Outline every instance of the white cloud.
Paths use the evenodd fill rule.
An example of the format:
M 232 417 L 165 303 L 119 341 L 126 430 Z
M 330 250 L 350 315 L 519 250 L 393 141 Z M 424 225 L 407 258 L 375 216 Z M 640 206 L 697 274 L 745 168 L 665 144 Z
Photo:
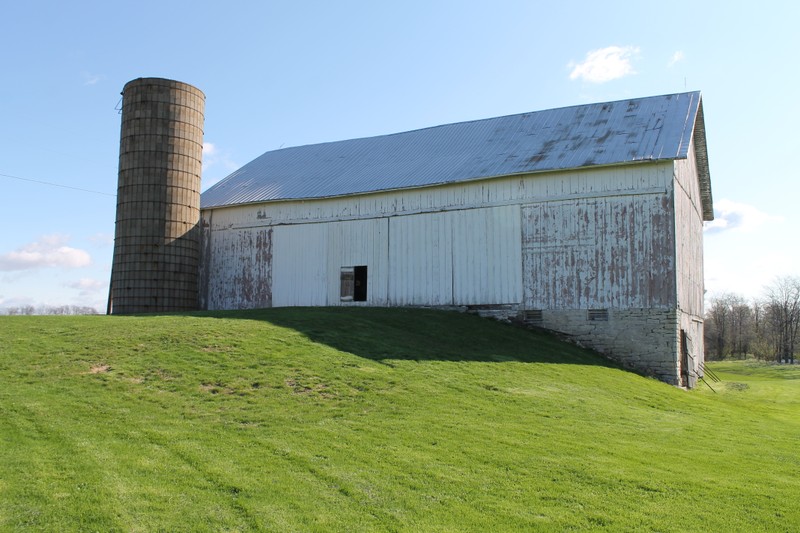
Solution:
M 98 233 L 89 237 L 89 241 L 96 245 L 105 247 L 114 245 L 114 235 L 107 233 Z
M 681 51 L 676 51 L 672 56 L 669 62 L 668 63 L 668 67 L 672 67 L 676 64 L 684 59 L 684 53 Z
M 108 282 L 89 278 L 81 278 L 80 280 L 73 282 L 67 284 L 68 287 L 84 291 L 96 291 L 107 287 Z
M 797 262 L 790 254 L 782 251 L 764 251 L 762 255 L 757 255 L 753 257 L 744 257 L 735 251 L 727 253 L 707 254 L 704 260 L 706 299 L 728 293 L 740 294 L 749 299 L 762 297 L 766 287 L 770 285 L 778 276 L 791 275 L 796 272 Z
M 203 142 L 202 154 L 203 158 L 210 157 L 214 155 L 217 151 L 216 147 L 213 143 L 207 142 Z
M 65 284 L 68 287 L 80 291 L 79 295 L 83 298 L 96 295 L 98 293 L 107 289 L 109 284 L 108 280 L 104 281 L 90 278 L 82 278 L 77 281 Z
M 232 161 L 228 153 L 221 150 L 214 144 L 210 142 L 204 142 L 202 154 L 203 156 L 202 168 L 203 172 L 202 186 L 203 191 L 240 167 Z
M 572 69 L 569 77 L 573 80 L 580 79 L 593 83 L 603 83 L 629 75 L 636 74 L 631 61 L 639 54 L 639 48 L 632 46 L 621 47 L 617 46 L 611 46 L 588 52 L 584 61 L 576 64 L 572 62 L 567 66 Z
M 0 297 L 0 314 L 3 314 L 2 310 L 5 309 L 19 307 L 35 306 L 35 302 L 32 298 L 26 297 L 9 297 L 11 298 Z
M 105 79 L 105 76 L 100 74 L 91 74 L 85 71 L 83 74 L 84 81 L 84 85 L 94 85 Z
M 54 267 L 76 268 L 91 265 L 91 257 L 86 251 L 66 246 L 69 238 L 63 235 L 49 235 L 41 237 L 38 241 L 27 244 L 11 252 L 0 254 L 0 271 L 11 271 L 34 270 L 41 268 Z
M 746 232 L 751 232 L 763 224 L 773 221 L 781 221 L 781 217 L 768 214 L 761 211 L 755 207 L 748 204 L 741 203 L 726 199 L 721 199 L 714 202 L 715 220 L 704 223 L 704 231 L 708 234 L 712 234 L 730 230 L 738 230 Z

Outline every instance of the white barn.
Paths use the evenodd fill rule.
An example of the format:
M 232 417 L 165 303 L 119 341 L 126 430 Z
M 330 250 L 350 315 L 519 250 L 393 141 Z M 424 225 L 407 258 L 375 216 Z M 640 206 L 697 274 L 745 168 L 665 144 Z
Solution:
M 699 91 L 570 107 L 447 125 L 391 135 L 282 149 L 263 154 L 201 194 L 200 307 L 209 310 L 296 306 L 427 306 L 468 309 L 499 317 L 517 319 L 564 334 L 615 359 L 674 385 L 693 386 L 703 368 L 703 221 L 713 219 L 712 202 L 701 96 Z

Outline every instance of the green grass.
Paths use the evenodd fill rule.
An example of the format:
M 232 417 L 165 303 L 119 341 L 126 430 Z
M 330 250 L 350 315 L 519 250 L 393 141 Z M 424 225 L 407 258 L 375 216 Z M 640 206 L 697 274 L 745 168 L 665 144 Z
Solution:
M 800 529 L 800 411 L 799 369 L 737 362 L 712 365 L 725 381 L 688 392 L 622 370 L 595 355 L 547 336 L 463 314 L 401 309 L 280 309 L 251 312 L 131 317 L 0 317 L 0 530 L 97 531 L 502 531 L 525 530 L 703 531 L 787 531 Z

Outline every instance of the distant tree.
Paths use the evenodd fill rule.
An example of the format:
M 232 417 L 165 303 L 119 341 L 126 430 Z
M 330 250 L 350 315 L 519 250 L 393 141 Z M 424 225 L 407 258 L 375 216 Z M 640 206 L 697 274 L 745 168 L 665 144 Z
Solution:
M 97 310 L 93 307 L 85 306 L 62 305 L 60 306 L 41 306 L 37 308 L 31 305 L 11 307 L 5 309 L 5 314 L 10 315 L 89 315 L 98 314 Z
M 779 277 L 767 289 L 765 312 L 767 334 L 771 341 L 775 351 L 776 360 L 780 362 L 786 361 L 794 363 L 794 356 L 798 342 L 798 332 L 800 328 L 800 278 L 794 277 Z
M 729 294 L 724 294 L 710 300 L 710 307 L 706 314 L 705 329 L 705 339 L 706 345 L 709 351 L 710 358 L 723 359 L 728 352 L 728 348 L 730 344 L 731 310 L 729 301 L 733 296 Z
M 768 332 L 766 328 L 766 317 L 768 304 L 762 299 L 754 299 L 751 304 L 753 340 L 751 346 L 751 352 L 759 359 L 763 360 L 772 359 L 774 355 L 771 342 L 768 338 Z
M 744 298 L 738 295 L 731 295 L 728 300 L 730 315 L 730 354 L 745 357 L 750 353 L 751 345 L 754 335 L 754 330 L 753 311 Z
M 709 308 L 705 318 L 705 332 L 706 354 L 709 359 L 721 359 L 731 355 L 745 357 L 751 352 L 756 336 L 755 313 L 742 295 L 731 293 L 726 293 L 711 299 Z

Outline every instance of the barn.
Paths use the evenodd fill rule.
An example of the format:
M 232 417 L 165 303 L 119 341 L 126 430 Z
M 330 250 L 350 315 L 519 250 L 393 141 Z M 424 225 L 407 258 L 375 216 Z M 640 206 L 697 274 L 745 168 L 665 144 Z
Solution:
M 547 110 L 446 125 L 402 133 L 268 151 L 201 194 L 199 307 L 212 310 L 294 306 L 419 306 L 463 309 L 554 330 L 639 370 L 676 385 L 693 386 L 703 369 L 703 220 L 713 220 L 712 203 L 701 93 L 690 92 Z
M 714 218 L 701 95 L 693 92 L 569 107 L 446 125 L 396 134 L 268 151 L 200 195 L 205 95 L 190 84 L 159 78 L 137 78 L 124 86 L 115 241 L 108 310 L 114 314 L 298 306 L 418 306 L 465 310 L 553 330 L 635 368 L 673 384 L 692 387 L 703 370 L 703 221 Z

